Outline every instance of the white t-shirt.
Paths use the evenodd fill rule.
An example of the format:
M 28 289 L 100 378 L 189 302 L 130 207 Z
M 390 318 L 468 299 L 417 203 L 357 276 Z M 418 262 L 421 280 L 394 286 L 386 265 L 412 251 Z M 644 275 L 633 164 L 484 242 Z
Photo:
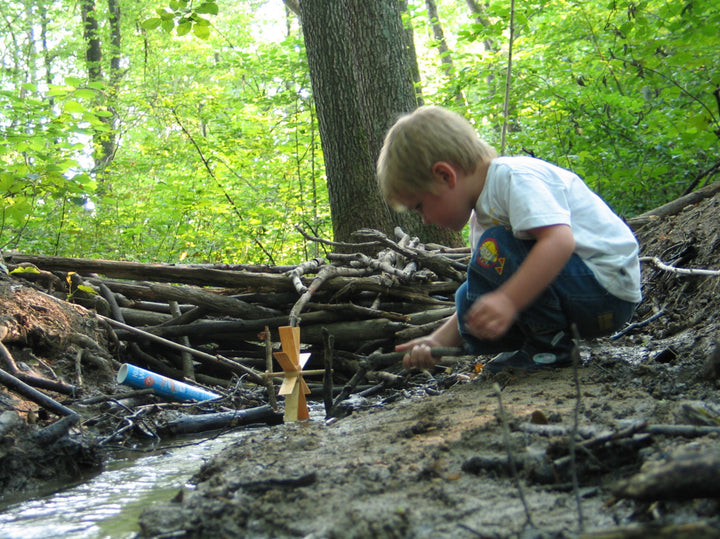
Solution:
M 483 190 L 477 201 L 471 221 L 471 236 L 474 249 L 484 229 L 498 225 L 509 226 L 518 239 L 531 239 L 528 229 L 560 224 L 570 225 L 575 241 L 575 251 L 591 270 L 600 284 L 609 292 L 621 299 L 636 303 L 642 301 L 637 241 L 629 227 L 574 173 L 538 159 L 529 157 L 500 157 L 491 161 Z

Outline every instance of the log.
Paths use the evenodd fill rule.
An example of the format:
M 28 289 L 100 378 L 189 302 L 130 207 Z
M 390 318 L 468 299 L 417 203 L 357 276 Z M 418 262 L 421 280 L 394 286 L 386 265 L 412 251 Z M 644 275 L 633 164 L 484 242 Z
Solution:
M 15 264 L 30 263 L 49 270 L 68 271 L 84 274 L 95 273 L 121 279 L 156 280 L 162 282 L 169 282 L 209 286 L 223 286 L 259 289 L 271 289 L 292 290 L 292 283 L 285 275 L 237 270 L 221 269 L 229 266 L 204 266 L 138 263 L 134 262 L 52 256 L 10 254 L 5 256 L 6 264 Z
M 70 429 L 79 422 L 80 418 L 79 414 L 73 414 L 66 416 L 50 425 L 39 430 L 33 437 L 36 442 L 37 443 L 42 446 L 48 446 L 67 434 Z
M 282 424 L 284 414 L 275 412 L 269 404 L 258 407 L 249 409 L 198 415 L 184 415 L 167 423 L 160 431 L 166 434 L 176 435 L 202 432 L 258 423 L 264 423 L 270 425 Z
M 219 355 L 215 356 L 201 351 L 190 348 L 175 342 L 164 339 L 108 318 L 96 315 L 101 319 L 116 327 L 138 334 L 153 341 L 158 342 L 170 348 L 181 351 L 187 351 L 204 362 L 223 366 L 236 373 L 243 375 L 247 375 L 253 382 L 265 385 L 265 380 L 263 376 L 252 369 Z
M 698 190 L 681 197 L 666 204 L 634 217 L 625 220 L 629 226 L 635 230 L 655 219 L 667 217 L 678 213 L 688 206 L 695 204 L 720 192 L 720 181 L 705 186 Z

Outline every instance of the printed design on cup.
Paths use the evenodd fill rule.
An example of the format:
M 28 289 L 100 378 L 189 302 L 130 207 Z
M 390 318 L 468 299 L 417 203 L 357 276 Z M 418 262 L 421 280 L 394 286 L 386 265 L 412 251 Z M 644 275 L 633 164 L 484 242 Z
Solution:
M 506 259 L 499 256 L 499 251 L 497 243 L 494 238 L 488 238 L 477 248 L 475 260 L 478 265 L 484 268 L 493 269 L 500 275 L 502 275 Z
M 146 376 L 144 379 L 144 385 L 147 387 L 152 387 L 154 384 L 154 378 L 151 376 Z
M 165 386 L 171 393 L 176 393 L 176 389 L 174 381 L 170 379 L 166 378 L 162 378 L 161 381 L 161 387 Z

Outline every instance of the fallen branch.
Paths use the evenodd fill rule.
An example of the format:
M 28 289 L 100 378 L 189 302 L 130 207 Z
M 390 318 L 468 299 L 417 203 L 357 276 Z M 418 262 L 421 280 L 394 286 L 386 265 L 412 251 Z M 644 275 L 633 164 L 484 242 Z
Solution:
M 251 368 L 219 355 L 214 356 L 212 355 L 157 336 L 128 325 L 100 315 L 95 315 L 99 318 L 107 322 L 111 325 L 133 333 L 139 334 L 148 339 L 165 345 L 176 350 L 186 351 L 203 361 L 223 366 L 231 370 L 242 375 L 246 375 L 255 383 L 265 385 L 266 378 L 260 373 Z
M 690 268 L 678 268 L 664 263 L 657 257 L 642 257 L 638 260 L 642 262 L 651 262 L 660 269 L 670 272 L 682 275 L 699 276 L 720 276 L 720 270 L 714 270 Z
M 10 389 L 50 411 L 58 415 L 63 416 L 74 415 L 76 412 L 68 408 L 46 395 L 37 390 L 6 371 L 0 369 L 0 382 Z
M 720 182 L 715 182 L 698 190 L 681 197 L 664 205 L 632 218 L 626 220 L 627 224 L 632 228 L 637 229 L 655 219 L 666 217 L 678 213 L 688 206 L 699 202 L 714 195 L 720 191 Z
M 175 435 L 195 433 L 257 423 L 263 423 L 271 425 L 283 423 L 283 414 L 275 412 L 270 404 L 255 408 L 199 415 L 185 415 L 171 421 L 161 429 L 163 433 Z

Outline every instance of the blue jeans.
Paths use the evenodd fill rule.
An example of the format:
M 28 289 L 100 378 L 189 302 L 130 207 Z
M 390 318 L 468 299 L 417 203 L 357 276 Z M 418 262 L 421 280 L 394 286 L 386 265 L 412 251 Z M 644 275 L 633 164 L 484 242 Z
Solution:
M 504 351 L 517 350 L 528 343 L 550 350 L 557 344 L 567 347 L 572 336 L 571 325 L 575 325 L 581 337 L 588 338 L 610 334 L 622 328 L 631 318 L 637 305 L 614 296 L 600 285 L 591 271 L 577 254 L 573 254 L 556 279 L 532 304 L 519 313 L 514 325 L 500 339 L 491 341 L 480 339 L 468 333 L 464 328 L 464 315 L 477 298 L 485 294 L 494 291 L 512 276 L 526 258 L 535 241 L 517 239 L 510 229 L 502 226 L 497 226 L 486 230 L 478 242 L 468 269 L 467 279 L 456 292 L 456 304 L 460 333 L 466 342 L 470 352 L 476 354 L 491 354 Z

